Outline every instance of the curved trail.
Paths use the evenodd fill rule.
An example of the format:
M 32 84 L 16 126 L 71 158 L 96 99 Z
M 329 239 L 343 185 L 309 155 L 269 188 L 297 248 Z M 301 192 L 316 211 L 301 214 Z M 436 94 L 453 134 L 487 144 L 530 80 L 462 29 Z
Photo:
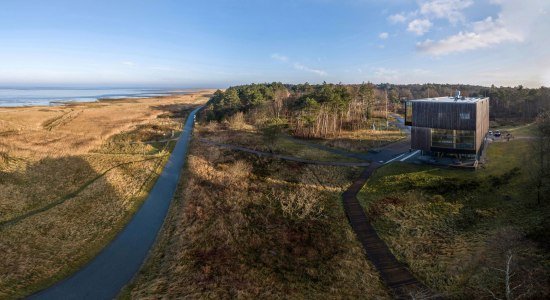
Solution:
M 252 149 L 234 145 L 220 143 L 209 140 L 202 138 L 197 139 L 203 143 L 228 149 L 238 151 L 245 152 L 253 154 L 260 156 L 271 157 L 283 160 L 298 162 L 308 164 L 332 166 L 357 167 L 365 167 L 371 164 L 367 162 L 341 162 L 321 161 L 311 160 L 290 156 L 271 153 L 258 151 Z
M 348 218 L 350 224 L 358 239 L 361 243 L 365 251 L 367 258 L 372 262 L 385 284 L 391 291 L 396 299 L 408 299 L 439 298 L 431 292 L 429 288 L 415 278 L 410 272 L 406 266 L 398 261 L 390 250 L 387 245 L 379 236 L 371 224 L 356 196 L 365 184 L 368 179 L 382 164 L 376 163 L 372 163 L 360 176 L 342 195 L 344 210 Z
M 342 195 L 344 210 L 352 228 L 363 247 L 368 260 L 372 262 L 385 284 L 390 290 L 395 298 L 399 299 L 422 298 L 430 298 L 440 299 L 428 287 L 414 277 L 405 265 L 397 260 L 386 244 L 379 236 L 371 224 L 356 196 L 376 169 L 403 153 L 408 153 L 410 143 L 408 138 L 379 148 L 379 152 L 375 153 L 356 154 L 337 149 L 330 149 L 329 147 L 291 138 L 304 145 L 348 157 L 359 158 L 373 162 L 370 163 L 325 162 L 314 161 L 293 157 L 263 152 L 239 146 L 217 143 L 200 137 L 199 141 L 208 144 L 233 150 L 282 159 L 312 164 L 347 166 L 361 166 L 366 167 L 360 176 Z
M 391 161 L 402 153 L 407 153 L 410 147 L 410 139 L 405 139 L 382 147 L 378 153 L 368 153 L 364 155 L 374 162 L 367 168 L 363 172 L 342 195 L 344 210 L 351 226 L 357 237 L 364 249 L 368 260 L 372 262 L 385 284 L 390 290 L 396 299 L 440 299 L 441 297 L 435 294 L 425 285 L 414 277 L 405 265 L 397 260 L 386 244 L 379 236 L 374 228 L 371 224 L 359 201 L 356 196 L 376 169 Z M 403 125 L 403 119 L 398 116 L 395 116 L 402 130 L 409 133 L 408 128 Z
M 203 107 L 199 107 L 192 111 L 188 117 L 183 131 L 166 165 L 146 200 L 123 230 L 91 261 L 81 269 L 66 279 L 61 281 L 50 287 L 29 297 L 31 299 L 114 299 L 119 292 L 136 274 L 147 256 L 156 239 L 158 233 L 163 223 L 178 184 L 182 168 L 186 160 L 186 154 L 194 123 L 194 116 Z

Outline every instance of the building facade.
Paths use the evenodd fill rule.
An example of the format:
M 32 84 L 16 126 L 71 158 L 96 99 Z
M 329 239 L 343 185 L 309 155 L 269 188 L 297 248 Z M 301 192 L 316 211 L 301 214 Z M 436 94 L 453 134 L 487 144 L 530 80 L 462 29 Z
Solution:
M 405 102 L 406 113 L 405 124 L 411 127 L 411 149 L 432 153 L 447 153 L 464 154 L 478 157 L 489 129 L 489 98 L 463 98 L 459 93 L 454 97 L 444 97 L 410 100 Z

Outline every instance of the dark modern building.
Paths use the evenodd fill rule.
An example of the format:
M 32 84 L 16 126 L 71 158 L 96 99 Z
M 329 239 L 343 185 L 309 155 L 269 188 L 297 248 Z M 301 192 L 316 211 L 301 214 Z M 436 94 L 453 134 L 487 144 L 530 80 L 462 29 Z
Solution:
M 410 100 L 405 102 L 406 111 L 405 124 L 411 126 L 411 148 L 415 150 L 421 150 L 425 153 L 439 154 L 446 153 L 453 153 L 471 157 L 479 158 L 485 138 L 489 130 L 489 98 L 469 98 L 461 97 L 459 91 L 454 97 L 444 97 Z

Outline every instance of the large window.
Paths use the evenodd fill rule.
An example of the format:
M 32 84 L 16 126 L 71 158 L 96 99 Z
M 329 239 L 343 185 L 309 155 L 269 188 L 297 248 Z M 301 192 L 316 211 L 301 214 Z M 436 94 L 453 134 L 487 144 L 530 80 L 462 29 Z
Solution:
M 412 103 L 411 101 L 406 101 L 405 104 L 406 113 L 405 114 L 405 125 L 412 125 L 413 112 Z
M 431 147 L 443 148 L 454 149 L 475 150 L 475 131 L 463 130 L 432 129 Z

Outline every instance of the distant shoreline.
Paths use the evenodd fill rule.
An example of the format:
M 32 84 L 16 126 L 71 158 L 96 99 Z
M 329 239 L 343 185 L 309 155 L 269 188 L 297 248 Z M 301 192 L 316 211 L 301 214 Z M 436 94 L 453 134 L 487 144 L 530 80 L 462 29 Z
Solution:
M 85 103 L 104 103 L 110 101 L 114 101 L 136 99 L 145 99 L 161 97 L 165 97 L 192 94 L 206 89 L 173 89 L 169 90 L 153 89 L 47 89 L 0 89 L 0 108 L 5 109 L 22 107 L 26 108 L 39 107 L 48 107 L 72 105 L 79 105 Z M 10 96 L 6 91 L 16 91 L 29 92 L 33 93 L 31 96 L 19 95 Z M 68 91 L 75 92 L 75 95 L 62 95 Z M 61 96 L 52 95 L 52 90 L 54 95 L 57 90 Z M 80 95 L 79 91 L 87 91 L 89 94 L 83 93 Z M 43 96 L 39 93 L 43 91 Z

